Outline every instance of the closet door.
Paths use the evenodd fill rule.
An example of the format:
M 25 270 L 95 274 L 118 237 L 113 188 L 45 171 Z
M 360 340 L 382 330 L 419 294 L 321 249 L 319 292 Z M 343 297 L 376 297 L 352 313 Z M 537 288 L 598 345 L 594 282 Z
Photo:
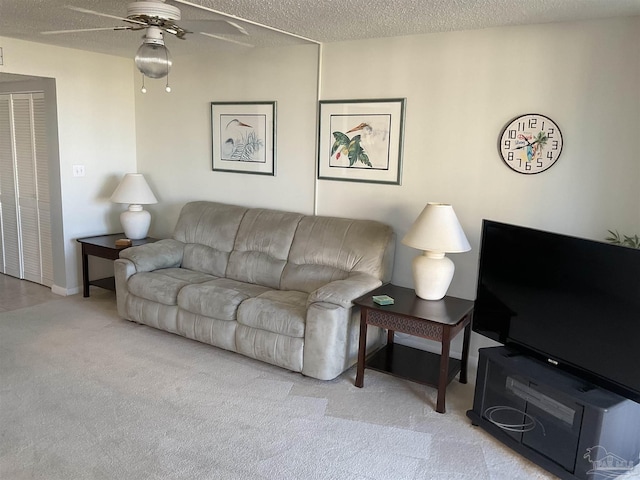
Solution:
M 10 151 L 2 152 L 2 167 L 0 171 L 2 186 L 2 232 L 4 248 L 4 263 L 5 273 L 49 286 L 53 284 L 48 163 L 46 140 L 46 125 L 44 95 L 40 93 L 32 94 L 9 94 L 9 134 L 3 134 L 12 139 Z M 11 161 L 6 161 L 9 153 L 13 154 Z
M 16 188 L 14 164 L 12 106 L 11 95 L 0 95 L 0 226 L 2 255 L 0 265 L 2 273 L 22 279 L 21 255 L 18 231 L 18 217 Z
M 32 94 L 33 108 L 33 126 L 36 178 L 36 191 L 38 218 L 38 224 L 40 236 L 40 247 L 41 277 L 39 283 L 49 286 L 53 286 L 53 254 L 50 209 L 51 211 L 49 168 L 49 160 L 47 140 L 46 107 L 44 93 Z

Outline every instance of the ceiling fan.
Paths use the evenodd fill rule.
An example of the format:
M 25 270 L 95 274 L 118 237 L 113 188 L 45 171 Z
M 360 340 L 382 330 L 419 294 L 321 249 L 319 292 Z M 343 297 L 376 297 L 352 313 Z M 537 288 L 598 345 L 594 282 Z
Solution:
M 144 83 L 144 76 L 151 78 L 161 78 L 167 76 L 172 63 L 169 52 L 164 43 L 164 34 L 168 33 L 182 40 L 194 32 L 180 26 L 176 23 L 182 19 L 180 9 L 173 5 L 165 3 L 165 0 L 144 0 L 128 4 L 125 18 L 118 16 L 74 6 L 65 6 L 65 8 L 82 13 L 120 20 L 126 24 L 110 27 L 86 28 L 80 29 L 45 31 L 40 33 L 47 35 L 97 31 L 145 30 L 143 41 L 135 57 L 136 65 L 143 75 L 143 92 L 145 92 Z M 207 20 L 203 22 L 191 22 L 197 27 L 205 26 L 196 30 L 207 30 L 196 32 L 206 36 L 248 47 L 254 45 L 221 36 L 235 34 L 248 35 L 247 31 L 241 26 L 234 22 L 227 20 Z M 167 83 L 167 91 L 171 90 Z

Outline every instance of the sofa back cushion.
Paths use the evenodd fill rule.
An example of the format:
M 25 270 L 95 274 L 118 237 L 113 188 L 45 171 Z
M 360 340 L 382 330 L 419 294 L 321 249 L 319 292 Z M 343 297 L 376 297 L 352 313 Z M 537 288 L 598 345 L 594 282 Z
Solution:
M 326 283 L 346 278 L 351 274 L 358 272 L 367 273 L 383 281 L 390 281 L 395 241 L 393 230 L 388 226 L 376 221 L 314 216 L 306 216 L 299 222 L 279 288 L 286 290 L 296 290 L 310 293 Z
M 181 267 L 217 276 L 224 277 L 226 273 L 230 254 L 233 249 L 240 224 L 248 209 L 244 207 L 213 202 L 200 201 L 188 203 L 183 207 L 174 232 L 173 238 L 186 244 Z
M 280 282 L 283 270 L 286 264 L 295 232 L 303 216 L 302 214 L 263 209 L 250 209 L 245 214 L 239 227 L 233 250 L 230 255 L 226 275 L 230 279 L 267 286 L 275 289 L 280 288 Z
M 375 221 L 331 217 L 307 216 L 297 213 L 257 208 L 249 208 L 214 202 L 199 201 L 188 203 L 183 207 L 172 238 L 185 244 L 181 267 L 216 276 L 278 289 L 299 291 L 310 293 L 331 281 L 344 279 L 358 272 L 368 273 L 384 282 L 390 281 L 395 243 L 395 237 L 391 227 Z

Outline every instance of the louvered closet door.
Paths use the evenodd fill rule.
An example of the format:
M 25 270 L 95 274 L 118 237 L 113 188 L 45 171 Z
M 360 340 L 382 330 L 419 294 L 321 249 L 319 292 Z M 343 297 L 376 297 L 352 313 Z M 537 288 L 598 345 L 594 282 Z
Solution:
M 49 286 L 53 286 L 53 251 L 51 234 L 49 163 L 46 123 L 46 109 L 44 93 L 32 94 L 33 108 L 33 126 L 36 173 L 36 188 L 38 219 L 40 238 L 40 247 L 41 277 L 39 283 Z
M 1 260 L 2 273 L 20 278 L 22 278 L 21 257 L 18 230 L 18 216 L 14 166 L 12 107 L 11 95 L 0 95 L 0 232 L 2 236 L 2 256 Z
M 19 232 L 22 244 L 23 278 L 32 281 L 40 283 L 41 277 L 40 234 L 38 216 L 35 153 L 32 102 L 31 95 L 21 95 L 13 94 L 13 110 L 16 166 L 17 166 Z
M 9 148 L 2 152 L 2 209 L 2 230 L 4 249 L 4 263 L 5 273 L 49 286 L 53 284 L 53 275 L 50 218 L 49 175 L 46 139 L 46 121 L 44 95 L 39 93 L 32 94 L 11 94 L 8 103 L 9 134 L 5 133 L 4 124 L 0 126 L 3 146 L 5 136 L 10 139 Z M 5 160 L 11 156 L 10 162 Z

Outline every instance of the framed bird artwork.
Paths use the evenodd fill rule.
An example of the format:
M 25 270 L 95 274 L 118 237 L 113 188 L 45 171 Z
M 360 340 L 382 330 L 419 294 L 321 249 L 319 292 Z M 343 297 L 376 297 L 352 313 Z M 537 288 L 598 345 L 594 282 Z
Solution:
M 343 100 L 320 101 L 319 117 L 318 168 L 318 179 L 380 183 L 400 185 L 402 160 L 405 99 L 401 99 Z
M 268 102 L 211 102 L 212 153 L 212 170 L 218 171 L 270 175 L 275 176 L 275 143 L 276 121 L 276 101 Z

